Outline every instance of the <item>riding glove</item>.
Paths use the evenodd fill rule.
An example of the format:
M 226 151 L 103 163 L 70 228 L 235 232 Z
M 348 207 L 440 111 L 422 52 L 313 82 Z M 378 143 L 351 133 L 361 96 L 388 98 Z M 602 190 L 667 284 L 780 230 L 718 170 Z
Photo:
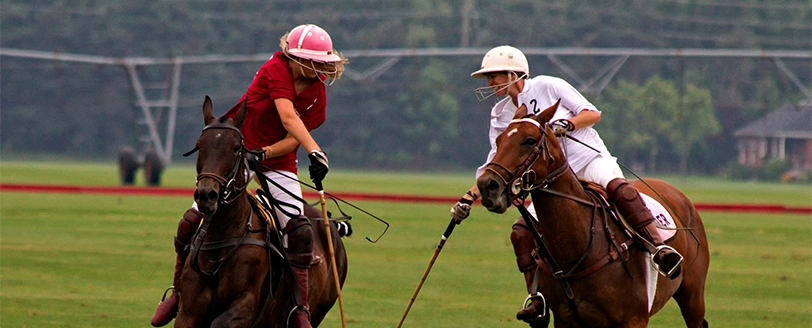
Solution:
M 269 145 L 265 147 L 251 150 L 246 153 L 246 160 L 250 169 L 255 170 L 259 168 L 261 162 L 266 159 L 271 157 L 273 152 Z
M 469 216 L 473 201 L 464 197 L 462 197 L 451 209 L 451 216 L 457 223 L 461 222 Z
M 326 155 L 323 151 L 315 150 L 309 153 L 308 157 L 311 163 L 309 167 L 310 177 L 312 181 L 317 182 L 323 181 L 329 171 L 328 160 Z
M 551 123 L 551 127 L 555 136 L 557 137 L 561 137 L 565 136 L 567 132 L 575 130 L 574 124 L 570 121 L 566 119 L 560 119 Z

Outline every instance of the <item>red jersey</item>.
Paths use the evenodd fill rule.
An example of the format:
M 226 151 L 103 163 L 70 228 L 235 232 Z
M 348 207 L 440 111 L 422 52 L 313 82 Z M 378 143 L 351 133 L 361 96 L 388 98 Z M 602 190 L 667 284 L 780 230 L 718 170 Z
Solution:
M 231 108 L 225 115 L 233 118 L 238 111 L 241 103 L 247 96 L 248 100 L 247 110 L 242 128 L 245 147 L 249 149 L 255 149 L 274 144 L 287 136 L 288 132 L 284 127 L 273 99 L 284 98 L 291 100 L 298 115 L 309 132 L 322 125 L 326 118 L 326 94 L 324 84 L 319 82 L 314 83 L 300 93 L 296 95 L 292 72 L 288 64 L 288 60 L 282 52 L 277 51 L 257 72 L 251 84 L 239 103 Z M 282 170 L 297 173 L 297 147 L 289 153 L 263 161 L 263 165 L 275 170 Z

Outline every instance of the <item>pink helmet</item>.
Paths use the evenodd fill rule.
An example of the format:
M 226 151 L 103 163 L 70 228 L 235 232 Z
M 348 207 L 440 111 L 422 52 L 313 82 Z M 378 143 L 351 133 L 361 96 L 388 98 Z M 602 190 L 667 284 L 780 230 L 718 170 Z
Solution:
M 341 57 L 335 54 L 333 48 L 332 41 L 328 33 L 323 29 L 318 26 L 311 24 L 304 24 L 296 27 L 289 32 L 287 37 L 288 53 L 293 56 L 318 62 L 329 63 L 341 61 Z

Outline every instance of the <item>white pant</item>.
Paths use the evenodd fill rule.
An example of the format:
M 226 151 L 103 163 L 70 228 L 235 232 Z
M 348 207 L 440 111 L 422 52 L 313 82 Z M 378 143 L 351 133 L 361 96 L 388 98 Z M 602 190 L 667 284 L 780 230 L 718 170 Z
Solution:
M 624 178 L 623 172 L 617 162 L 617 158 L 610 156 L 601 154 L 589 162 L 583 169 L 575 174 L 580 178 L 598 184 L 605 188 L 609 182 L 616 178 Z
M 289 194 L 294 195 L 300 199 L 303 198 L 301 187 L 296 174 L 286 171 L 267 171 L 261 173 L 286 190 L 283 190 L 272 183 L 268 182 L 268 187 L 270 190 L 272 198 L 284 205 L 281 207 L 286 211 L 295 215 L 303 215 L 303 203 L 299 200 Z M 284 229 L 287 223 L 291 218 L 274 206 L 275 215 L 278 219 L 281 226 L 280 229 Z

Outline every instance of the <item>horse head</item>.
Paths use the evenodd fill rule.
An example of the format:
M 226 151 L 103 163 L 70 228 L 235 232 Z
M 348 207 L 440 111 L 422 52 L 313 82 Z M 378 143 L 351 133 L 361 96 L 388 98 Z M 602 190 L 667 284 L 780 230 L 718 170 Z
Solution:
M 199 152 L 197 158 L 197 187 L 194 193 L 194 199 L 201 213 L 209 215 L 217 211 L 218 205 L 230 203 L 243 192 L 248 182 L 247 172 L 245 168 L 245 151 L 241 129 L 246 111 L 247 101 L 243 101 L 238 113 L 233 119 L 225 116 L 218 118 L 213 117 L 212 100 L 206 95 L 202 109 L 205 126 L 196 144 L 196 148 Z
M 553 133 L 549 123 L 559 105 L 560 100 L 556 103 L 535 116 L 515 117 L 500 136 L 496 139 L 496 153 L 491 161 L 486 165 L 485 170 L 476 181 L 482 197 L 482 203 L 490 212 L 503 213 L 515 202 L 522 202 L 530 190 L 543 186 L 557 179 L 568 166 L 567 161 L 556 138 Z M 524 112 L 520 109 L 517 113 Z

